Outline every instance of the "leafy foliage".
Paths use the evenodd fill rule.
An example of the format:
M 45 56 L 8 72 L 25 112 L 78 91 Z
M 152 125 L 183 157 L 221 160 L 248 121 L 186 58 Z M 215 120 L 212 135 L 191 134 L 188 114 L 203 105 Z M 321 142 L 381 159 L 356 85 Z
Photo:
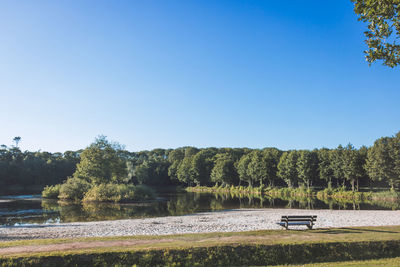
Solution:
M 211 180 L 216 183 L 227 184 L 237 184 L 238 180 L 238 175 L 234 166 L 235 161 L 232 155 L 228 153 L 221 153 L 223 154 L 218 154 L 214 157 L 216 157 L 214 168 L 212 169 L 211 176 Z
M 281 157 L 278 166 L 278 176 L 285 181 L 290 188 L 294 186 L 298 183 L 297 163 L 298 157 L 298 152 L 296 151 L 290 151 L 288 152 L 284 152 Z
M 17 145 L 17 141 L 19 142 L 20 138 L 14 138 L 16 145 L 11 147 L 4 145 L 0 146 L 0 192 L 2 188 L 7 189 L 7 193 L 20 193 L 10 191 L 10 187 L 17 185 L 22 189 L 19 190 L 23 191 L 32 192 L 32 188 L 36 186 L 43 187 L 46 185 L 53 185 L 61 182 L 73 174 L 79 161 L 80 151 L 67 151 L 63 153 L 53 153 L 37 151 L 38 152 L 21 151 Z
M 372 180 L 387 181 L 392 188 L 392 189 L 400 184 L 400 132 L 394 137 L 384 137 L 379 139 L 375 141 L 374 145 L 368 150 L 368 154 L 366 162 L 366 169 L 369 176 Z
M 100 184 L 94 186 L 87 191 L 84 196 L 83 201 L 85 202 L 89 201 L 110 202 L 123 202 L 136 201 L 151 200 L 155 199 L 155 195 L 154 191 L 150 188 L 146 186 L 140 185 L 138 186 L 122 184 Z
M 226 186 L 246 185 L 252 187 L 273 186 L 305 187 L 309 189 L 313 186 L 345 189 L 351 187 L 352 191 L 358 191 L 359 186 L 400 187 L 400 131 L 396 136 L 379 138 L 371 148 L 363 147 L 356 149 L 350 144 L 345 147 L 340 145 L 334 149 L 297 150 L 281 151 L 275 148 L 254 149 L 242 148 L 205 148 L 185 147 L 174 149 L 155 149 L 150 151 L 130 152 L 122 149 L 120 145 L 109 142 L 103 137 L 99 138 L 85 150 L 77 152 L 69 151 L 62 153 L 34 152 L 22 152 L 15 146 L 8 148 L 3 145 L 0 150 L 0 185 L 5 185 L 7 189 L 12 185 L 53 185 L 61 182 L 73 173 L 74 179 L 68 179 L 60 189 L 60 198 L 81 199 L 90 187 L 102 184 L 125 184 L 157 186 L 176 185 L 190 186 L 194 185 L 203 186 L 221 185 Z M 48 197 L 56 195 L 57 189 L 50 186 L 42 193 Z M 82 191 L 82 183 L 86 191 Z
M 91 145 L 82 152 L 80 161 L 74 174 L 74 177 L 87 180 L 95 184 L 114 182 L 121 182 L 127 175 L 126 162 L 122 156 L 121 151 L 122 149 L 120 144 L 108 142 L 105 136 L 99 136 Z
M 367 39 L 365 41 L 369 48 L 369 50 L 365 51 L 366 59 L 370 64 L 378 60 L 383 60 L 383 65 L 394 67 L 400 64 L 400 45 L 398 42 L 400 38 L 400 0 L 352 0 L 354 3 L 354 10 L 357 15 L 359 15 L 359 20 L 368 23 L 368 30 L 364 32 Z
M 42 193 L 42 197 L 45 198 L 56 199 L 58 198 L 61 186 L 61 184 L 57 184 L 53 186 L 46 186 L 43 191 Z
M 91 184 L 85 180 L 75 177 L 70 177 L 72 178 L 68 178 L 66 182 L 61 185 L 59 191 L 59 196 L 57 196 L 61 199 L 78 200 L 80 200 L 83 198 L 85 193 L 91 188 Z

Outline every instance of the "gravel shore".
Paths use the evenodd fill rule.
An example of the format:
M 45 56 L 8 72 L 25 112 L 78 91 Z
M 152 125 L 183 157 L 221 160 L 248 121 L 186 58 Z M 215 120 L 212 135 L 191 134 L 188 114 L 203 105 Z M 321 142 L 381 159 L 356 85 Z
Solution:
M 200 213 L 182 216 L 175 216 L 140 219 L 133 219 L 109 221 L 68 223 L 49 224 L 26 226 L 0 227 L 0 241 L 18 240 L 22 239 L 55 238 L 93 237 L 116 236 L 149 235 L 159 235 L 189 233 L 226 232 L 234 232 L 255 230 L 276 229 L 284 229 L 276 224 L 282 215 L 317 215 L 318 217 L 314 228 L 348 227 L 361 226 L 375 226 L 400 225 L 400 211 L 364 210 L 315 210 L 285 209 L 239 209 L 237 210 L 228 210 L 213 212 Z M 306 229 L 306 226 L 299 226 L 299 229 Z

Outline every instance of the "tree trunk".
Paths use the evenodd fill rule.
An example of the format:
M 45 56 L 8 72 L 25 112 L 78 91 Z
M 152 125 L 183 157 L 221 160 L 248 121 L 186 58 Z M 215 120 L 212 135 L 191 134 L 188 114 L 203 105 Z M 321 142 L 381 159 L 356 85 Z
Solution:
M 355 190 L 355 181 L 353 178 L 351 181 L 352 188 L 352 192 L 356 191 Z

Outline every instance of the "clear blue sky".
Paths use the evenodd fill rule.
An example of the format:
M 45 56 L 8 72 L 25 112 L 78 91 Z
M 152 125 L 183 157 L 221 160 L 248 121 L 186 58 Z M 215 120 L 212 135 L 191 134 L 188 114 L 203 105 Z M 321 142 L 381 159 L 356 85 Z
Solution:
M 379 137 L 392 135 L 400 130 L 400 68 L 390 69 L 377 63 L 369 67 L 363 56 L 365 24 L 358 22 L 350 0 L 310 1 L 169 1 L 5 1 L 0 3 L 0 144 L 11 145 L 13 136 L 22 136 L 21 148 L 30 150 L 61 151 L 85 148 L 99 133 L 125 145 L 129 151 L 158 148 L 173 148 L 189 145 L 200 147 L 247 147 L 258 148 L 274 146 L 283 149 L 311 149 L 322 146 L 333 148 L 339 144 L 370 145 Z

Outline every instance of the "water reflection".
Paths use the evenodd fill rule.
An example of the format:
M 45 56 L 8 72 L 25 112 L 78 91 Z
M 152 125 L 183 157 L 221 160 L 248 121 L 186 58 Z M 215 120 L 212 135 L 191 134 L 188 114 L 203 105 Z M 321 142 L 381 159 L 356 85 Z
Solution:
M 380 201 L 358 202 L 350 200 L 337 201 L 303 197 L 279 198 L 273 198 L 266 196 L 237 196 L 229 194 L 185 193 L 170 192 L 172 193 L 161 193 L 159 196 L 167 200 L 150 203 L 135 204 L 123 203 L 125 204 L 104 203 L 77 203 L 62 201 L 42 199 L 36 196 L 0 197 L 0 224 L 4 226 L 9 225 L 40 224 L 47 223 L 92 221 L 124 219 L 131 218 L 142 218 L 164 216 L 184 215 L 199 212 L 213 211 L 227 209 L 252 208 L 325 209 L 352 209 L 356 210 L 365 209 L 386 209 L 395 210 L 400 209 L 400 203 Z

